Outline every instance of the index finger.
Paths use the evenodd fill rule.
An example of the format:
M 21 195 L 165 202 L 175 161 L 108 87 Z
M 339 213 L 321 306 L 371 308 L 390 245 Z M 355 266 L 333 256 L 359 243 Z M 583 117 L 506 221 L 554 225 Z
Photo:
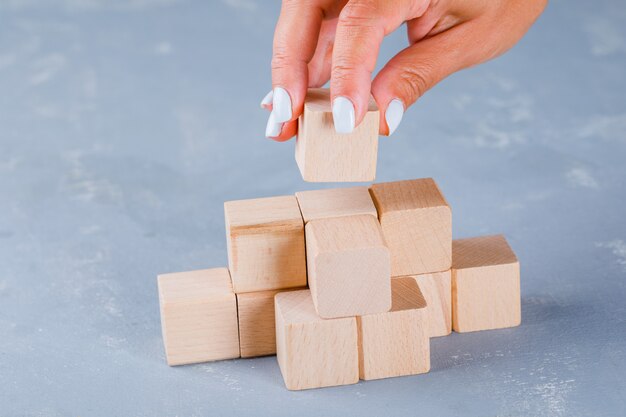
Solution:
M 274 118 L 276 122 L 281 123 L 296 119 L 302 112 L 308 84 L 308 63 L 314 56 L 324 12 L 319 1 L 293 0 L 284 0 L 282 6 L 274 37 L 272 62 L 273 106 Z

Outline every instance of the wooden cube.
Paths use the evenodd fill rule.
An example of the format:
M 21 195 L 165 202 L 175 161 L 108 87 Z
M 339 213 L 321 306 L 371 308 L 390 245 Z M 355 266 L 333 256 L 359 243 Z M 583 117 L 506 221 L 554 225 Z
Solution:
M 340 188 L 298 192 L 296 194 L 305 224 L 311 220 L 364 214 L 368 214 L 377 219 L 377 212 L 370 195 L 367 187 L 359 186 L 361 187 Z
M 375 180 L 377 158 L 379 123 L 379 111 L 374 100 L 370 98 L 368 110 L 362 122 L 349 134 L 338 134 L 334 127 L 329 90 L 316 88 L 308 91 L 305 101 L 303 113 L 299 120 L 295 152 L 296 160 L 304 181 L 313 182 L 360 182 L 371 181 Z
M 229 264 L 235 292 L 240 293 L 306 286 L 306 268 L 304 230 L 304 225 L 295 195 L 246 200 L 232 201 L 224 203 Z
M 286 386 L 289 390 L 297 390 L 358 383 L 359 374 L 356 319 L 352 317 L 327 320 L 321 319 L 316 313 L 309 289 L 279 293 L 275 298 L 277 358 Z
M 371 186 L 370 191 L 378 213 L 384 236 L 390 251 L 392 276 L 416 275 L 449 270 L 451 266 L 451 210 L 444 197 L 432 178 L 375 184 Z
M 225 268 L 211 269 L 158 275 L 158 285 L 162 330 L 168 365 L 178 365 L 234 358 L 239 358 L 239 343 L 236 299 L 232 289 L 229 271 Z
M 306 237 L 308 276 L 311 293 L 318 314 L 323 318 L 332 318 L 354 316 L 388 311 L 391 306 L 391 283 L 389 251 L 385 245 L 378 221 L 370 214 L 346 217 L 313 220 L 306 224 Z
M 274 297 L 277 293 L 291 290 L 269 290 L 259 292 L 243 293 L 237 294 L 237 298 L 239 325 L 239 332 L 241 357 L 246 358 L 276 354 L 275 321 Z
M 451 283 L 451 270 L 448 271 L 410 276 L 416 281 L 427 303 L 427 314 L 429 326 L 429 337 L 437 337 L 449 335 L 452 329 L 452 306 Z
M 453 241 L 452 296 L 453 329 L 458 332 L 467 332 L 518 326 L 521 321 L 520 271 L 519 262 L 503 235 L 496 235 L 457 240 Z
M 357 317 L 357 321 L 359 341 L 359 364 L 360 378 L 366 380 L 376 379 L 424 373 L 430 371 L 430 349 L 428 315 L 426 310 L 427 304 L 415 280 L 410 277 L 392 279 L 392 308 L 390 312 Z

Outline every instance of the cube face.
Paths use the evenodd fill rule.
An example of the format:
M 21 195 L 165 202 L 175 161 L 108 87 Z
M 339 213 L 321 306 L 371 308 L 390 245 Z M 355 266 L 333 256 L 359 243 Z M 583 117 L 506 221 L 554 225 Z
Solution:
M 239 324 L 239 332 L 241 357 L 245 358 L 276 354 L 275 318 L 274 301 L 275 295 L 284 290 L 272 290 L 267 291 L 237 294 L 237 300 Z
M 389 311 L 391 304 L 389 254 L 387 248 L 371 248 L 366 250 L 357 250 L 334 253 L 320 254 L 309 263 L 313 278 L 310 284 L 318 314 L 324 318 L 350 317 L 377 312 Z
M 235 235 L 228 239 L 229 253 L 229 264 L 233 271 L 233 286 L 236 293 L 250 292 L 297 287 L 306 285 L 306 270 L 304 229 L 295 230 L 273 230 L 266 233 L 256 234 Z
M 237 323 L 237 308 L 233 293 L 232 297 L 221 299 L 215 299 L 208 302 L 196 302 L 188 304 L 180 304 L 166 305 L 162 307 L 162 328 L 168 365 L 180 365 L 235 358 L 239 358 L 239 349 Z
M 356 318 L 348 318 L 325 320 L 319 318 L 315 311 L 309 290 L 280 293 L 275 298 L 277 358 L 287 388 L 291 390 L 299 390 L 357 383 L 359 378 Z
M 314 220 L 308 223 L 306 227 L 307 252 L 309 285 L 317 313 L 324 318 L 346 317 L 388 311 L 391 305 L 390 258 L 377 220 L 368 215 Z
M 457 332 L 468 332 L 513 327 L 518 326 L 521 322 L 520 274 L 518 263 L 503 265 L 497 265 L 457 270 L 453 270 L 452 300 L 453 304 L 453 329 Z
M 451 270 L 448 271 L 426 274 L 412 276 L 416 281 L 427 303 L 427 314 L 429 326 L 429 337 L 437 337 L 449 335 L 452 329 L 452 298 L 451 289 L 452 285 Z
M 367 187 L 352 187 L 348 188 L 342 188 L 297 192 L 296 194 L 305 224 L 311 220 L 367 214 L 377 218 L 377 211 L 371 198 Z
M 369 189 L 377 209 L 384 236 L 391 254 L 392 276 L 416 275 L 449 270 L 451 266 L 452 220 L 451 210 L 433 179 L 421 179 L 389 183 L 375 184 Z
M 237 306 L 235 296 L 230 285 L 230 278 L 225 268 L 211 270 L 193 271 L 182 273 L 162 275 L 158 277 L 162 329 L 168 365 L 178 365 L 234 358 L 239 357 L 239 342 L 237 318 Z
M 306 269 L 304 231 L 304 225 L 296 199 L 292 196 L 234 201 L 225 203 L 225 209 L 228 255 L 234 290 L 237 293 L 269 290 L 303 286 L 306 285 Z
M 362 122 L 349 134 L 339 134 L 335 131 L 330 100 L 330 94 L 328 89 L 309 89 L 305 100 L 304 111 L 299 120 L 298 135 L 296 142 L 296 160 L 304 180 L 312 182 L 348 182 L 373 181 L 376 174 L 379 122 L 379 112 L 374 100 L 370 99 L 368 110 Z
M 498 235 L 456 240 L 453 243 L 452 291 L 453 329 L 458 332 L 466 332 L 518 326 L 521 322 L 520 265 L 515 255 L 503 236 Z
M 430 349 L 428 319 L 426 309 L 426 303 L 415 280 L 409 277 L 397 278 L 392 281 L 393 306 L 390 312 L 357 317 L 357 322 L 359 334 L 359 370 L 361 379 L 368 380 L 424 373 L 430 371 Z

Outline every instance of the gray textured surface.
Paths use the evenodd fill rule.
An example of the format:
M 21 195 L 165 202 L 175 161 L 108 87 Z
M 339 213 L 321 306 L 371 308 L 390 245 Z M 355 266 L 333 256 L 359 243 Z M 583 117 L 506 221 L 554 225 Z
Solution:
M 266 115 L 257 105 L 270 86 L 269 60 L 277 3 L 258 0 L 228 0 L 207 2 L 71 0 L 0 0 L 0 415 L 85 416 L 221 415 L 242 414 L 377 416 L 395 414 L 442 416 L 624 416 L 626 391 L 626 224 L 624 206 L 626 198 L 626 7 L 623 0 L 593 2 L 554 0 L 531 33 L 506 57 L 452 77 L 424 97 L 407 115 L 395 137 L 381 142 L 378 180 L 435 176 L 453 207 L 455 237 L 504 232 L 522 261 L 523 325 L 518 328 L 433 339 L 431 374 L 364 383 L 352 386 L 295 393 L 285 391 L 274 357 L 170 368 L 165 363 L 160 332 L 155 277 L 157 273 L 226 265 L 222 207 L 224 200 L 290 193 L 315 186 L 301 182 L 293 157 L 293 143 L 277 144 L 263 138 Z M 405 43 L 400 32 L 384 43 L 384 57 Z

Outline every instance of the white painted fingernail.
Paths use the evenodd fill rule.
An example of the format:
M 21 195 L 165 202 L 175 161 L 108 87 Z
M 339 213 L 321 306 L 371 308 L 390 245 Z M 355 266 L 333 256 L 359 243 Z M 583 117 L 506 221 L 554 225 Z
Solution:
M 284 88 L 280 87 L 275 87 L 273 91 L 273 111 L 275 114 L 275 122 L 280 123 L 285 122 L 290 120 L 292 116 L 292 106 L 291 99 L 288 92 Z
M 354 106 L 348 98 L 339 96 L 334 99 L 332 108 L 333 120 L 336 132 L 342 134 L 352 133 L 355 126 L 355 111 Z
M 260 104 L 260 107 L 263 108 L 264 106 L 268 106 L 272 104 L 273 100 L 273 90 L 272 90 L 266 94 L 262 100 Z
M 279 136 L 282 130 L 283 123 L 276 122 L 275 117 L 275 113 L 273 110 L 270 114 L 266 127 L 265 136 L 269 138 L 273 138 Z
M 392 135 L 399 125 L 403 117 L 404 109 L 403 102 L 399 99 L 393 99 L 389 104 L 387 109 L 385 113 L 385 119 L 389 129 L 388 136 Z

